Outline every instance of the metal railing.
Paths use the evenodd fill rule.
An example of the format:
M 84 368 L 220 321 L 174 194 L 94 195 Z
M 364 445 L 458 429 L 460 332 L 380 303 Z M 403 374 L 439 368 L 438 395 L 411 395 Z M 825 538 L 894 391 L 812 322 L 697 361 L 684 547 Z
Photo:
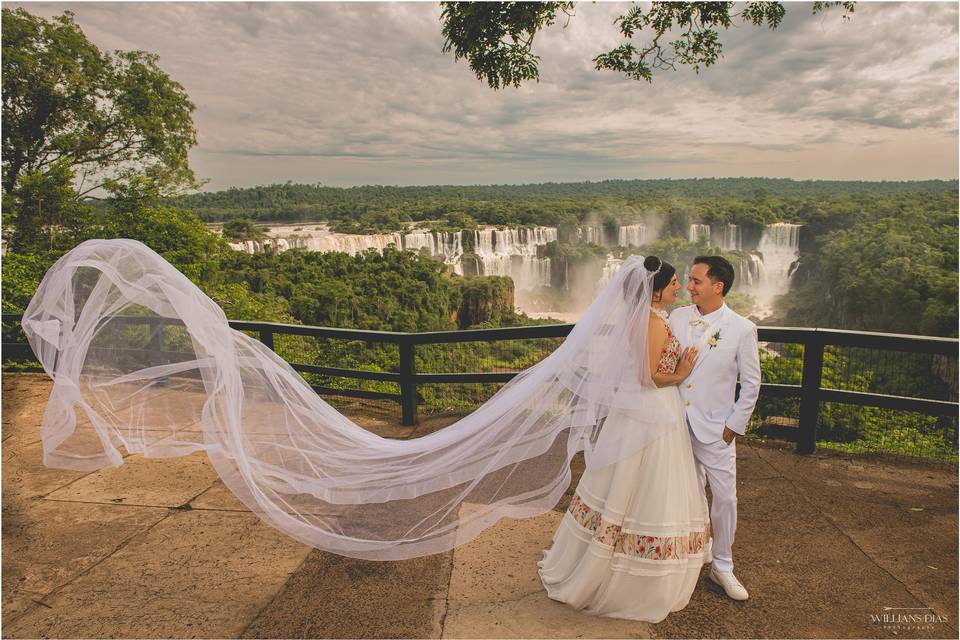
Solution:
M 796 452 L 806 454 L 815 452 L 821 403 L 836 403 L 914 412 L 934 416 L 957 418 L 959 407 L 954 390 L 950 392 L 951 399 L 932 399 L 823 387 L 824 354 L 828 347 L 871 349 L 895 353 L 927 354 L 956 359 L 960 342 L 954 338 L 947 338 L 810 328 L 760 327 L 758 331 L 760 342 L 803 345 L 800 384 L 761 383 L 761 398 L 799 398 L 798 428 L 788 437 L 796 441 Z M 472 330 L 412 333 L 345 329 L 246 321 L 229 321 L 231 328 L 255 334 L 264 345 L 274 350 L 274 336 L 282 335 L 341 340 L 355 340 L 396 345 L 399 351 L 398 371 L 366 371 L 293 362 L 288 363 L 298 372 L 355 379 L 392 382 L 399 386 L 400 393 L 312 386 L 318 393 L 369 399 L 383 399 L 397 402 L 401 406 L 403 426 L 417 424 L 417 387 L 424 384 L 505 383 L 521 372 L 417 373 L 415 367 L 416 346 L 467 342 L 567 337 L 574 324 L 560 324 Z M 150 351 L 163 354 L 162 327 L 178 322 L 156 317 L 130 317 L 129 321 L 150 325 Z M 3 342 L 3 363 L 30 356 L 30 347 L 23 342 Z M 19 322 L 21 314 L 2 314 L 3 323 Z

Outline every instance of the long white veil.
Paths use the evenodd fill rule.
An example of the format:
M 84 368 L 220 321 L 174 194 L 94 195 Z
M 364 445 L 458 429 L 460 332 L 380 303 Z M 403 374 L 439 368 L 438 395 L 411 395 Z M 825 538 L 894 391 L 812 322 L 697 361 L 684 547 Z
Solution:
M 635 453 L 665 433 L 677 411 L 652 382 L 647 361 L 647 332 L 653 275 L 644 268 L 641 256 L 631 256 L 601 291 L 559 348 L 514 378 L 474 412 L 438 432 L 410 440 L 385 439 L 362 429 L 330 406 L 285 362 L 255 339 L 230 328 L 222 310 L 183 275 L 144 244 L 130 240 L 90 240 L 67 253 L 47 273 L 23 316 L 23 328 L 35 353 L 54 383 L 41 430 L 45 465 L 81 471 L 123 464 L 119 447 L 151 457 L 172 457 L 205 450 L 225 484 L 262 520 L 301 541 L 330 552 L 364 559 L 397 560 L 441 552 L 470 540 L 502 517 L 530 517 L 552 509 L 570 484 L 570 458 L 583 449 L 588 467 L 601 467 Z M 604 429 L 605 420 L 616 412 L 616 428 Z M 163 331 L 163 351 L 157 347 L 157 332 Z

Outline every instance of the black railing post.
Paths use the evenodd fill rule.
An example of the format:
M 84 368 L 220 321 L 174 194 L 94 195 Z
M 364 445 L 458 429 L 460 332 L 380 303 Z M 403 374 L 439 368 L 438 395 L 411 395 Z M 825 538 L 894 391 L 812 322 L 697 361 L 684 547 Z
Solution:
M 151 366 L 156 366 L 163 363 L 163 358 L 160 352 L 163 350 L 163 337 L 164 323 L 162 318 L 155 316 L 147 316 L 147 324 L 149 335 L 149 340 L 148 347 L 151 352 L 148 357 L 148 361 Z
M 399 359 L 400 389 L 402 412 L 401 425 L 406 426 L 412 426 L 416 424 L 417 419 L 416 396 L 416 385 L 414 379 L 415 372 L 414 353 L 414 343 L 408 339 L 399 341 Z
M 271 329 L 261 328 L 259 331 L 260 340 L 263 345 L 274 351 L 274 334 Z
M 799 433 L 795 451 L 799 454 L 813 454 L 816 449 L 816 434 L 819 415 L 820 393 L 822 375 L 824 348 L 823 338 L 816 330 L 812 330 L 804 345 L 799 416 Z

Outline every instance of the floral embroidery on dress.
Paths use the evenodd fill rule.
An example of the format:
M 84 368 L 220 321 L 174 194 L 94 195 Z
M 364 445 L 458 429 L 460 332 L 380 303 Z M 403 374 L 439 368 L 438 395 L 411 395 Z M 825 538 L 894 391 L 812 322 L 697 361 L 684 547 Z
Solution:
M 623 532 L 621 526 L 603 522 L 602 514 L 586 505 L 578 495 L 574 494 L 568 509 L 576 522 L 591 533 L 596 541 L 606 546 L 612 547 L 615 553 L 625 554 L 632 557 L 656 560 L 673 559 L 677 560 L 686 558 L 690 554 L 702 553 L 710 534 L 710 525 L 708 520 L 703 531 L 693 531 L 686 535 L 670 536 L 650 536 L 639 533 Z
M 657 369 L 657 373 L 672 373 L 675 371 L 681 355 L 681 346 L 678 340 L 671 330 L 667 318 L 667 314 L 663 311 L 659 309 L 651 309 L 651 313 L 662 319 L 665 323 L 669 338 L 668 344 L 664 348 L 661 354 Z

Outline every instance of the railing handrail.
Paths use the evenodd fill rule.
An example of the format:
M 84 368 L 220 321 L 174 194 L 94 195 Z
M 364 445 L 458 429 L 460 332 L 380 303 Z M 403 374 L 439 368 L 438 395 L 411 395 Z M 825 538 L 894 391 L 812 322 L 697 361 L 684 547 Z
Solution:
M 435 344 L 505 339 L 564 337 L 575 327 L 575 323 L 551 324 L 493 328 L 420 332 L 405 332 L 340 328 L 257 321 L 229 320 L 228 324 L 234 329 L 259 332 L 265 330 L 273 333 L 393 343 Z M 757 326 L 763 342 L 805 342 L 794 337 L 816 335 L 826 346 L 839 346 L 875 348 L 887 350 L 909 351 L 950 355 L 957 355 L 960 344 L 960 338 L 810 327 Z M 23 314 L 3 313 L 3 322 L 22 320 Z M 153 316 L 125 316 L 131 320 L 153 318 Z
M 758 327 L 759 338 L 764 342 L 803 344 L 801 384 L 761 383 L 761 394 L 777 397 L 799 397 L 800 403 L 797 452 L 812 453 L 816 446 L 816 430 L 821 402 L 831 402 L 919 412 L 930 415 L 955 416 L 960 408 L 959 402 L 824 388 L 822 377 L 825 346 L 840 346 L 952 356 L 957 357 L 960 339 L 955 338 L 802 327 Z M 400 386 L 400 394 L 359 390 L 337 390 L 315 386 L 318 393 L 337 393 L 356 397 L 389 399 L 400 402 L 402 409 L 402 424 L 416 424 L 417 384 L 507 382 L 520 372 L 440 373 L 416 373 L 414 351 L 416 345 L 519 339 L 565 337 L 574 329 L 575 323 L 428 332 L 402 332 L 350 329 L 266 322 L 233 320 L 228 323 L 233 329 L 256 332 L 263 344 L 273 350 L 275 334 L 355 340 L 398 344 L 399 350 L 399 372 L 374 372 L 344 369 L 301 363 L 288 363 L 296 370 L 306 373 L 394 382 Z M 149 316 L 124 316 L 117 318 L 126 321 L 142 321 L 152 325 L 183 324 L 180 320 Z M 23 314 L 2 314 L 2 322 L 21 321 Z M 160 350 L 161 332 L 152 329 L 155 350 Z M 21 343 L 4 345 L 18 351 L 29 347 Z

